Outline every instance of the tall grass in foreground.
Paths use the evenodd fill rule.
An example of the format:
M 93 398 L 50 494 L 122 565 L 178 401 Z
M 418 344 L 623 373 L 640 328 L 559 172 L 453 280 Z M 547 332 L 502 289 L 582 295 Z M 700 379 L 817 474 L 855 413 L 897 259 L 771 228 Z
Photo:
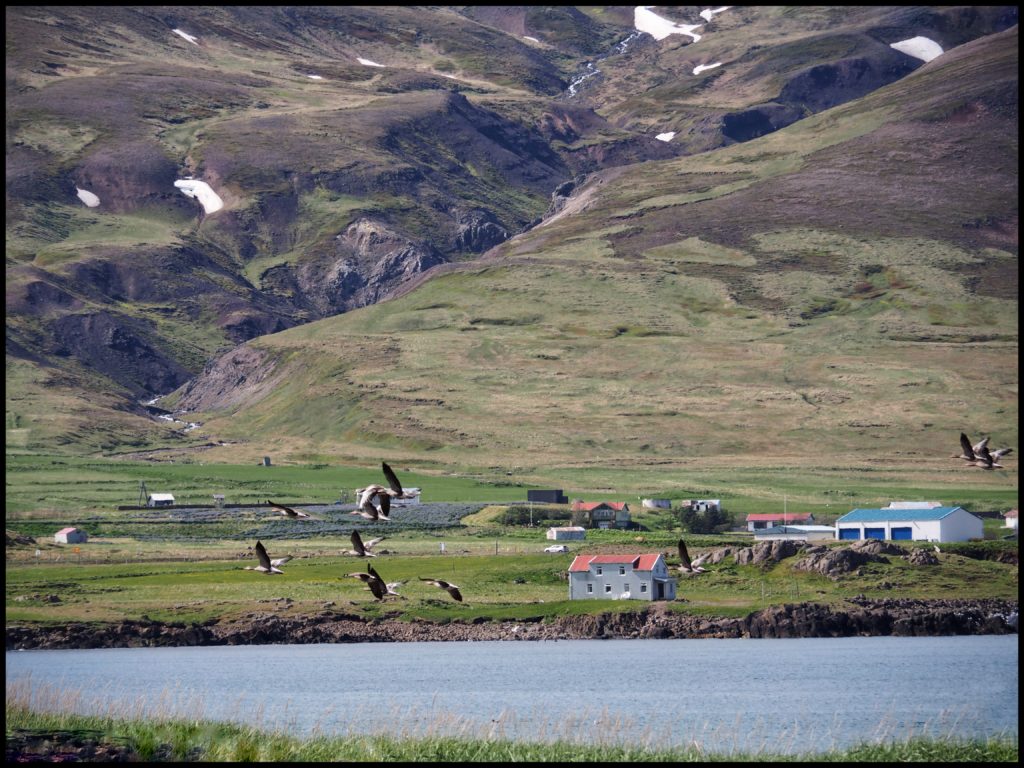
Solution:
M 748 762 L 752 761 L 775 762 L 1018 762 L 1018 743 L 1015 736 L 972 740 L 917 738 L 895 743 L 865 744 L 848 748 L 798 754 L 774 753 L 768 750 L 708 752 L 697 743 L 683 747 L 656 747 L 618 743 L 585 744 L 567 740 L 547 742 L 520 741 L 506 738 L 500 723 L 486 734 L 436 735 L 431 728 L 418 737 L 380 733 L 365 735 L 325 736 L 317 729 L 307 738 L 298 738 L 280 730 L 157 713 L 139 716 L 121 707 L 116 714 L 83 715 L 70 712 L 81 699 L 81 691 L 34 690 L 30 680 L 7 685 L 5 716 L 8 747 L 22 736 L 35 742 L 113 744 L 129 749 L 142 761 L 248 762 L 253 761 L 323 762 L 328 761 L 506 762 Z M 451 724 L 442 721 L 436 730 L 442 732 Z

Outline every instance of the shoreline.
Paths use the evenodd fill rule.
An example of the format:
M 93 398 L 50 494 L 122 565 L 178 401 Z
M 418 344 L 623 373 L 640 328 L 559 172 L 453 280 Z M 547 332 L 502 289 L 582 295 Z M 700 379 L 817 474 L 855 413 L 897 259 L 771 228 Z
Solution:
M 564 616 L 548 622 L 539 620 L 411 622 L 394 619 L 370 619 L 329 609 L 312 615 L 300 616 L 259 613 L 238 621 L 193 623 L 134 620 L 100 624 L 76 622 L 61 626 L 7 625 L 6 650 L 23 650 L 374 642 L 613 639 L 805 638 L 871 636 L 925 636 L 1017 634 L 1018 601 L 1003 599 L 920 599 L 898 598 L 872 599 L 862 597 L 847 599 L 841 607 L 805 602 L 770 606 L 740 618 L 696 616 L 672 612 L 665 603 L 654 603 L 634 612 Z

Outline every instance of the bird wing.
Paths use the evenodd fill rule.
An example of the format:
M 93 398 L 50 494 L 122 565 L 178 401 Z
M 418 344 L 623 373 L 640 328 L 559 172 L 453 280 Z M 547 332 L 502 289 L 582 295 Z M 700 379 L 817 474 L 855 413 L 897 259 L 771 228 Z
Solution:
M 986 445 L 982 444 L 986 441 L 984 441 L 975 446 L 975 452 L 979 459 L 986 465 L 991 466 L 994 464 L 994 459 Z
M 382 493 L 377 496 L 380 502 L 380 516 L 387 518 L 390 510 L 390 496 L 386 494 Z
M 370 590 L 376 599 L 380 600 L 384 598 L 387 592 L 387 589 L 384 583 L 379 579 L 375 579 L 371 578 L 367 583 Z
M 693 566 L 687 548 L 683 539 L 680 539 L 678 543 L 678 550 L 681 562 L 681 566 L 686 570 L 692 570 Z
M 463 600 L 461 593 L 459 589 L 453 585 L 449 585 L 446 589 L 453 599 L 460 602 Z
M 978 443 L 972 446 L 973 449 L 976 453 L 984 449 L 987 449 L 987 445 L 991 437 L 985 437 Z
M 709 558 L 711 553 L 707 552 L 699 556 L 692 561 L 692 565 L 695 569 L 700 566 Z
M 271 570 L 272 566 L 269 557 L 265 548 L 260 541 L 258 541 L 255 548 L 256 553 L 261 567 L 269 571 Z
M 357 530 L 354 529 L 350 537 L 355 552 L 360 556 L 366 556 L 366 550 L 359 534 Z
M 990 453 L 995 461 L 1002 457 L 1012 452 L 1014 450 L 1011 448 L 1002 448 Z
M 367 550 L 371 549 L 387 537 L 378 537 L 373 539 L 368 542 L 364 542 L 364 546 Z
M 382 582 L 383 584 L 383 580 L 372 566 L 367 562 L 367 572 L 372 578 Z
M 964 432 L 960 436 L 960 441 L 962 448 L 963 456 L 973 460 L 975 456 L 974 451 L 969 439 Z
M 382 469 L 385 476 L 391 489 L 401 496 L 403 493 L 403 488 L 395 473 L 387 463 L 382 462 Z
M 270 563 L 272 567 L 279 567 L 294 558 L 291 556 L 286 556 L 281 558 L 271 560 Z

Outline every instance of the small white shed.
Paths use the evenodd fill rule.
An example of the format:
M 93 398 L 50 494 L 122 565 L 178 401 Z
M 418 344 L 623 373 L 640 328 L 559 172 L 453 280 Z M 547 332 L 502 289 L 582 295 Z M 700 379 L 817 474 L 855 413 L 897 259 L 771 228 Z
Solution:
M 1003 527 L 1016 530 L 1018 527 L 1018 509 L 1012 509 L 1004 513 L 1005 522 Z
M 546 539 L 559 541 L 564 540 L 581 540 L 585 539 L 586 529 L 579 526 L 567 526 L 565 527 L 551 527 L 547 529 L 546 535 Z
M 983 538 L 983 520 L 960 507 L 942 506 L 930 508 L 891 509 L 854 509 L 836 521 L 837 537 L 842 540 L 872 539 L 947 542 L 964 541 Z
M 147 499 L 147 507 L 161 507 L 174 505 L 175 501 L 173 494 L 167 493 L 151 493 Z
M 54 536 L 55 543 L 69 544 L 70 543 L 83 543 L 88 540 L 88 536 L 83 530 L 73 527 L 67 527 L 57 532 Z

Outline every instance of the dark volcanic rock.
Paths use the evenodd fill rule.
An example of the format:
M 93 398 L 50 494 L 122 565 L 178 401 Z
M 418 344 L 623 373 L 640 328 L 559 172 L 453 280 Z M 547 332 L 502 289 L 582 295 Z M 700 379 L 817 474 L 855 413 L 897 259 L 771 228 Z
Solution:
M 74 623 L 61 628 L 11 624 L 7 629 L 7 649 L 274 644 L 430 641 L 594 639 L 621 638 L 768 638 L 903 635 L 930 636 L 1016 633 L 1017 601 L 1004 600 L 871 600 L 858 597 L 841 606 L 807 603 L 772 606 L 738 619 L 689 615 L 672 611 L 667 603 L 656 603 L 629 613 L 565 616 L 548 623 L 535 620 L 492 622 L 408 622 L 390 618 L 369 620 L 350 614 L 328 610 L 309 616 L 282 616 L 272 613 L 253 613 L 241 621 L 201 624 L 164 624 L 153 621 L 128 621 L 105 625 Z

